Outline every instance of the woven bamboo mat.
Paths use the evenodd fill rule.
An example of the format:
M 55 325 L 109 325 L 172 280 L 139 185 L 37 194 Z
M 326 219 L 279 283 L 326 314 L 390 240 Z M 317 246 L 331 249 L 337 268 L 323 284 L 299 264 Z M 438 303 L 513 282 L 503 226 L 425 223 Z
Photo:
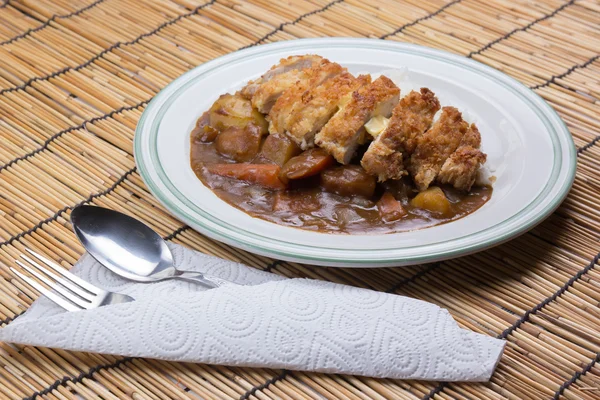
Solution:
M 490 383 L 480 384 L 381 380 L 359 377 L 264 369 L 244 369 L 127 358 L 0 344 L 0 393 L 2 398 L 70 398 L 135 399 L 235 398 L 248 399 L 460 399 L 541 398 L 600 399 L 600 245 L 600 104 L 600 4 L 595 0 L 405 0 L 312 0 L 308 1 L 230 0 L 0 0 L 0 317 L 2 324 L 10 323 L 38 297 L 7 269 L 24 247 L 31 247 L 69 268 L 83 251 L 69 228 L 69 212 L 77 205 L 89 202 L 129 213 L 145 221 L 168 239 L 205 252 L 290 277 L 312 277 L 416 297 L 448 308 L 462 327 L 508 340 L 506 351 Z M 357 270 L 314 267 L 268 259 L 211 241 L 169 216 L 148 192 L 134 166 L 132 140 L 135 125 L 148 101 L 163 87 L 185 71 L 208 60 L 242 48 L 275 41 L 318 36 L 355 36 L 409 42 L 447 50 L 488 64 L 520 80 L 548 101 L 566 121 L 578 148 L 577 176 L 572 192 L 557 212 L 534 230 L 502 246 L 475 255 L 441 263 L 404 268 Z

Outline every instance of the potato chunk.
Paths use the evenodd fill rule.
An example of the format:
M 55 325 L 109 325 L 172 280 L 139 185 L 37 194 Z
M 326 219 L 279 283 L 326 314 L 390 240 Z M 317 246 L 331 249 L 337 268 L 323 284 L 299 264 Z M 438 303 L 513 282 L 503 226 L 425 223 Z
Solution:
M 444 193 L 439 187 L 431 187 L 420 193 L 411 200 L 410 204 L 414 207 L 420 208 L 439 215 L 448 216 L 451 212 L 451 205 Z
M 218 152 L 225 156 L 230 158 L 238 162 L 246 162 L 252 160 L 259 152 L 261 141 L 261 135 L 258 128 L 252 124 L 244 128 L 234 127 L 225 128 L 217 137 L 215 141 L 215 146 Z
M 280 166 L 282 166 L 293 157 L 298 155 L 301 151 L 300 148 L 286 137 L 272 134 L 268 136 L 262 146 L 261 155 L 265 158 Z
M 250 124 L 257 126 L 261 134 L 266 134 L 268 125 L 263 115 L 254 108 L 252 106 L 251 102 L 240 95 L 224 94 L 218 98 L 209 110 L 210 124 L 214 129 L 223 130 L 231 127 L 244 128 Z
M 376 185 L 376 178 L 366 173 L 362 167 L 355 165 L 346 165 L 325 170 L 321 174 L 321 185 L 326 191 L 338 194 L 344 196 L 357 196 L 372 197 L 374 193 Z

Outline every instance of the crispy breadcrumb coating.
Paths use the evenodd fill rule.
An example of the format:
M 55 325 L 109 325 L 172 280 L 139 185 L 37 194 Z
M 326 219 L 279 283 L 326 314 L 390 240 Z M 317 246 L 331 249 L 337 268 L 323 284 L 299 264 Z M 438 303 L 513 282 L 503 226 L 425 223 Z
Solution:
M 315 137 L 315 144 L 323 148 L 332 155 L 339 162 L 343 164 L 349 163 L 357 148 L 361 137 L 364 133 L 364 125 L 368 120 L 377 115 L 390 116 L 394 107 L 398 102 L 400 90 L 388 77 L 381 76 L 370 84 L 362 87 L 352 93 L 351 99 L 341 110 L 336 113 Z
M 414 152 L 411 156 L 407 168 L 413 179 L 419 191 L 427 189 L 431 183 L 435 180 L 442 166 L 446 160 L 458 147 L 469 126 L 462 118 L 461 114 L 455 107 L 443 107 L 440 119 L 426 132 L 417 138 L 417 144 Z
M 309 90 L 316 87 L 329 80 L 346 71 L 347 70 L 337 63 L 322 63 L 310 68 L 304 70 L 305 74 L 304 79 L 297 81 L 296 84 L 284 91 L 282 95 L 276 101 L 269 114 L 270 125 L 269 129 L 270 133 L 284 134 L 288 127 L 288 121 L 292 119 L 298 108 L 301 108 L 303 96 Z
M 301 103 L 297 105 L 287 122 L 286 131 L 287 136 L 304 149 L 309 148 L 314 146 L 314 137 L 338 110 L 343 106 L 342 104 L 345 97 L 362 86 L 367 85 L 372 82 L 369 75 L 362 75 L 355 78 L 349 73 L 344 73 L 326 81 L 322 84 L 312 88 L 303 94 Z
M 481 165 L 485 163 L 487 155 L 479 150 L 481 141 L 481 136 L 475 124 L 471 124 L 470 128 L 464 136 L 459 146 L 454 153 L 450 155 L 441 168 L 437 178 L 440 183 L 453 185 L 456 189 L 469 191 L 477 178 L 477 174 Z
M 390 179 L 399 179 L 407 173 L 404 167 L 404 159 L 409 157 L 415 150 L 418 137 L 424 133 L 431 125 L 434 115 L 440 109 L 440 104 L 434 93 L 426 88 L 421 88 L 420 92 L 412 91 L 406 96 L 401 99 L 399 103 L 394 109 L 387 128 L 374 139 L 361 160 L 361 164 L 368 173 L 377 176 L 379 181 L 384 181 Z
M 239 92 L 242 96 L 248 99 L 251 99 L 260 85 L 267 82 L 277 76 L 292 70 L 300 70 L 311 67 L 320 63 L 324 59 L 320 56 L 316 55 L 306 55 L 302 56 L 290 56 L 280 60 L 279 64 L 275 65 L 259 78 L 253 81 L 251 81 Z

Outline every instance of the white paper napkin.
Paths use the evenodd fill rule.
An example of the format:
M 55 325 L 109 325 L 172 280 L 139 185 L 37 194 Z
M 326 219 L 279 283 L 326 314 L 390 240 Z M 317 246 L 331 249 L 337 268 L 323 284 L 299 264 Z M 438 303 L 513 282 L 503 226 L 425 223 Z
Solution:
M 132 283 L 113 274 L 86 254 L 71 270 L 81 277 L 102 288 L 128 294 L 136 298 L 136 302 L 107 306 L 90 311 L 67 312 L 44 297 L 37 300 L 28 311 L 0 331 L 0 341 L 81 351 L 214 364 L 291 369 L 395 378 L 455 381 L 484 381 L 489 379 L 502 353 L 505 342 L 460 328 L 446 310 L 420 300 L 337 284 L 305 279 L 287 279 L 235 263 L 199 253 L 178 245 L 170 245 L 177 266 L 182 269 L 202 271 L 246 286 L 233 285 L 208 290 L 201 285 L 179 281 L 170 281 L 148 284 Z

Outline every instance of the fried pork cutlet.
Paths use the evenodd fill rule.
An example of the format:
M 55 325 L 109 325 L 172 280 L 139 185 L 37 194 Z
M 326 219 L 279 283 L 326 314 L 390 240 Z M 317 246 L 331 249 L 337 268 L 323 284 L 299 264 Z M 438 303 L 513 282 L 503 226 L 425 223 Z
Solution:
M 311 67 L 320 63 L 324 59 L 317 55 L 305 55 L 303 56 L 291 56 L 280 60 L 279 64 L 272 66 L 270 70 L 257 79 L 249 82 L 240 92 L 242 96 L 250 100 L 260 85 L 269 81 L 275 77 L 293 70 L 300 70 Z
M 481 142 L 481 136 L 475 124 L 471 124 L 469 129 L 464 136 L 455 152 L 451 154 L 442 166 L 438 175 L 437 179 L 440 183 L 453 185 L 456 189 L 469 191 L 477 178 L 477 173 L 481 165 L 485 163 L 487 155 L 479 150 Z
M 297 108 L 302 102 L 303 96 L 307 90 L 316 87 L 347 70 L 337 63 L 322 63 L 304 71 L 305 75 L 304 79 L 298 81 L 296 84 L 284 91 L 282 95 L 276 101 L 269 114 L 270 123 L 269 130 L 272 134 L 276 133 L 283 135 L 288 126 L 288 122 L 293 116 Z
M 398 102 L 400 90 L 389 78 L 382 76 L 369 84 L 361 87 L 352 93 L 351 98 L 327 123 L 315 137 L 315 143 L 332 155 L 339 163 L 348 164 L 355 152 L 359 141 L 364 132 L 364 124 L 369 121 L 372 117 L 380 115 L 386 117 L 390 116 L 394 107 Z
M 407 168 L 413 179 L 419 191 L 427 189 L 431 183 L 435 180 L 441 168 L 446 160 L 458 147 L 469 126 L 462 118 L 461 114 L 455 107 L 443 107 L 440 119 L 426 132 L 417 138 L 417 144 L 414 152 L 411 156 Z
M 268 114 L 278 98 L 282 95 L 284 91 L 293 86 L 299 81 L 306 79 L 306 69 L 301 70 L 291 70 L 282 74 L 278 75 L 267 82 L 260 85 L 256 90 L 251 100 L 253 106 L 260 112 L 264 114 Z
M 400 100 L 399 104 L 395 107 L 386 129 L 377 136 L 374 141 L 370 144 L 361 161 L 361 165 L 369 174 L 377 176 L 379 181 L 384 181 L 390 179 L 399 179 L 407 173 L 404 167 L 404 160 L 414 152 L 417 144 L 417 138 L 430 127 L 435 114 L 440 108 L 440 104 L 434 93 L 426 88 L 421 88 L 420 92 L 412 91 Z
M 314 146 L 314 136 L 330 119 L 336 111 L 340 109 L 344 100 L 349 100 L 346 96 L 350 94 L 362 86 L 372 83 L 370 75 L 362 75 L 355 78 L 351 74 L 346 72 L 326 81 L 320 85 L 314 87 L 305 92 L 302 96 L 302 101 L 295 107 L 288 120 L 284 130 L 288 137 L 303 149 L 309 148 Z
M 257 88 L 251 100 L 253 106 L 260 112 L 264 114 L 269 114 L 271 109 L 282 94 L 289 89 L 299 85 L 303 85 L 313 77 L 313 69 L 327 64 L 331 64 L 329 60 L 323 59 L 320 63 L 315 64 L 311 67 L 300 70 L 295 69 L 276 76 L 264 83 Z M 340 65 L 338 68 L 342 68 Z

